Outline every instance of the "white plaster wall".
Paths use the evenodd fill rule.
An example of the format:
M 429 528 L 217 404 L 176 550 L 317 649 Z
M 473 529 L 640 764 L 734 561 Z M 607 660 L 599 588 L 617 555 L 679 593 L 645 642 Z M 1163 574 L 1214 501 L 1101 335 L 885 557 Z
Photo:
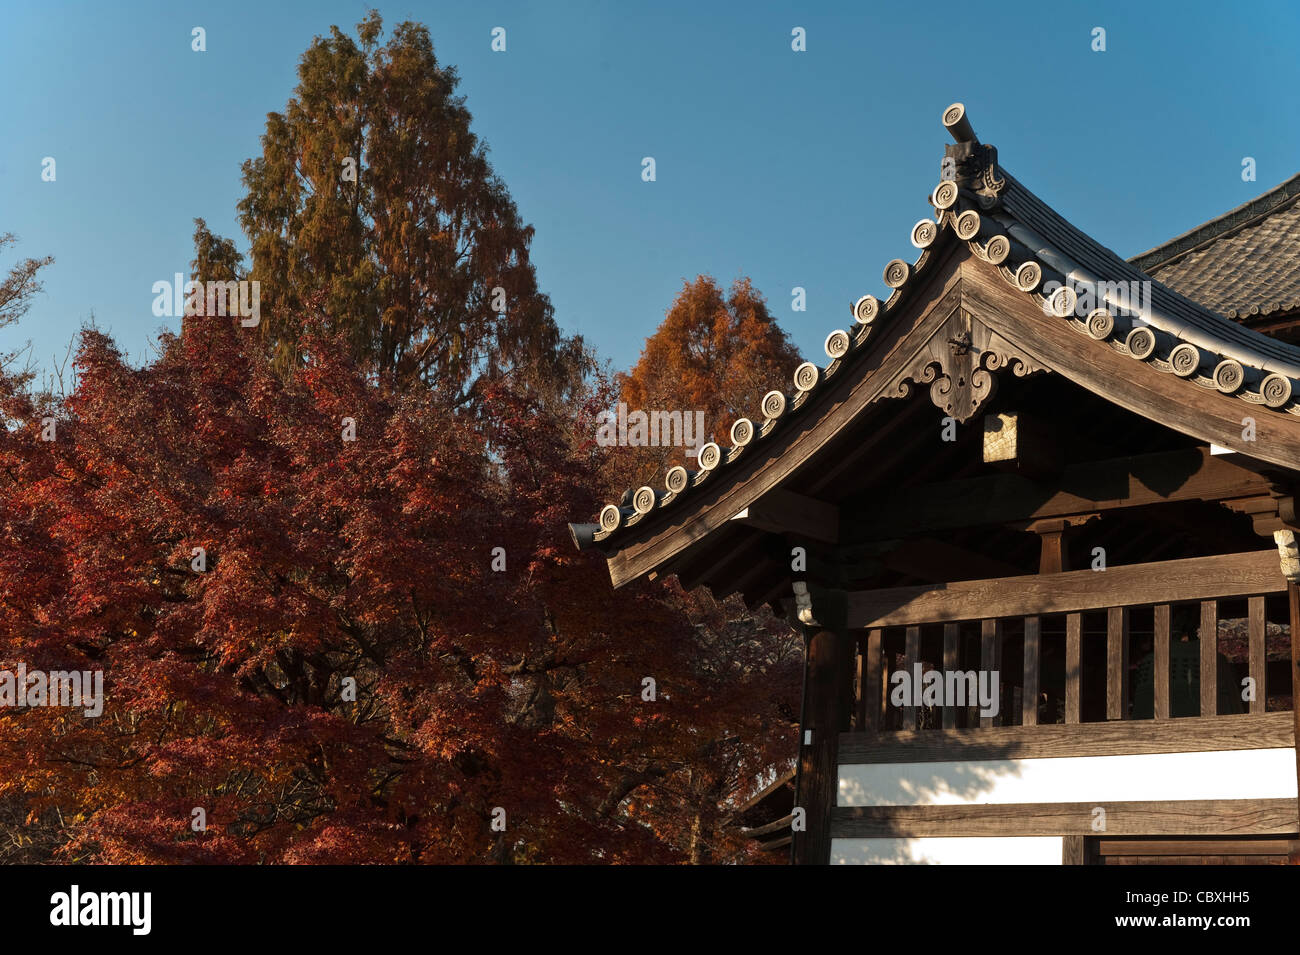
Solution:
M 1295 748 L 1110 756 L 840 765 L 838 806 L 874 806 L 1142 801 L 1208 799 L 1293 798 L 1297 796 Z
M 832 839 L 830 864 L 947 864 L 970 865 L 1058 865 L 1062 864 L 1063 840 L 1058 836 L 1052 837 L 880 838 Z

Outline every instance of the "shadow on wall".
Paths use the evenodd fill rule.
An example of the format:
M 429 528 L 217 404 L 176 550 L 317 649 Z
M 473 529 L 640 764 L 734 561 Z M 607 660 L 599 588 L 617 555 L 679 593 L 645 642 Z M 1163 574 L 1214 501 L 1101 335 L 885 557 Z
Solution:
M 840 780 L 837 805 L 902 805 L 976 802 L 993 790 L 998 780 L 1021 773 L 1017 765 L 1003 762 L 988 766 L 969 763 L 867 764 L 877 771 L 896 764 L 899 773 L 873 777 L 869 786 L 861 780 Z M 833 839 L 832 860 L 838 864 L 901 865 L 971 864 L 997 864 L 1007 860 L 1009 846 L 994 845 L 1005 840 L 929 838 L 915 839 L 902 834 L 890 835 L 887 831 L 873 838 Z M 1060 837 L 1047 837 L 1048 847 L 1038 846 L 1037 856 L 1059 862 L 1061 857 Z M 999 760 L 1013 758 L 1013 747 L 1007 747 L 986 756 Z M 1016 841 L 1042 843 L 1042 837 Z
M 1020 764 L 1006 761 L 1017 759 L 1011 746 L 1002 751 L 982 754 L 979 761 L 907 763 L 868 763 L 841 765 L 837 806 L 888 806 L 975 803 L 991 793 L 1001 781 L 1023 775 Z M 869 779 L 861 775 L 844 778 L 844 773 L 855 769 L 870 770 Z

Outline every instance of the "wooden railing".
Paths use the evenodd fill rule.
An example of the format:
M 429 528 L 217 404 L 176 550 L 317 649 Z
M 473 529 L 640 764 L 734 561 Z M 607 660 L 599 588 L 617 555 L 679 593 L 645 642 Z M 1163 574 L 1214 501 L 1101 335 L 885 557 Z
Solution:
M 849 625 L 863 628 L 858 649 L 853 730 L 865 731 L 965 728 L 1255 714 L 1292 708 L 1289 611 L 1275 550 L 1086 571 L 848 594 Z M 905 667 L 911 676 L 919 662 L 924 670 L 997 672 L 999 678 L 997 714 L 982 715 L 971 705 L 892 705 L 892 674 Z

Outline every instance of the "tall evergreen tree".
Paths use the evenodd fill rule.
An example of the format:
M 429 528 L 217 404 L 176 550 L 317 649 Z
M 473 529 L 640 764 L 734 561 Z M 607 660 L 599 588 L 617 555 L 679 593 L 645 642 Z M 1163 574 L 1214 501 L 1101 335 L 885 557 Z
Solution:
M 382 377 L 400 384 L 422 381 L 463 403 L 483 380 L 508 374 L 543 391 L 572 380 L 575 368 L 584 367 L 581 340 L 566 340 L 558 331 L 548 297 L 539 291 L 529 251 L 534 229 L 522 222 L 506 187 L 487 162 L 486 149 L 473 133 L 455 69 L 438 63 L 426 27 L 405 21 L 381 46 L 382 20 L 374 11 L 358 25 L 356 41 L 332 26 L 329 38 L 317 37 L 300 61 L 298 86 L 284 113 L 268 113 L 262 155 L 243 164 L 246 197 L 239 203 L 241 225 L 251 241 L 251 279 L 261 281 L 263 330 L 280 368 L 292 367 L 298 357 L 298 326 L 294 318 L 309 290 L 322 290 L 332 327 L 346 334 L 357 357 L 374 360 Z

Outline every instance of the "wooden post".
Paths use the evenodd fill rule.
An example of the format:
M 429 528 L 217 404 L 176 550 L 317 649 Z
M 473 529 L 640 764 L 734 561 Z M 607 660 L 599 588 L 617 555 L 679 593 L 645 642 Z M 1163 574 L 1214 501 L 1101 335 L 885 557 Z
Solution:
M 981 669 L 987 672 L 997 672 L 999 676 L 999 687 L 1002 687 L 1001 673 L 1003 632 L 1002 620 L 986 619 L 981 622 Z M 980 727 L 1002 726 L 1006 723 L 1000 700 L 998 700 L 998 713 L 994 716 L 980 716 Z
M 1021 724 L 1027 726 L 1038 724 L 1038 707 L 1040 680 L 1040 618 L 1036 616 L 1029 616 L 1024 619 L 1023 687 Z
M 1154 718 L 1160 720 L 1170 719 L 1170 657 L 1171 609 L 1169 604 L 1159 604 L 1154 607 L 1153 687 L 1154 699 Z
M 864 651 L 866 655 L 865 681 L 861 690 L 865 704 L 865 718 L 861 728 L 868 732 L 880 731 L 882 710 L 881 691 L 882 667 L 884 663 L 883 640 L 883 631 L 877 628 L 869 631 L 864 644 Z
M 859 732 L 864 731 L 867 717 L 867 670 L 868 652 L 867 639 L 865 635 L 858 637 L 855 658 L 854 713 L 852 730 Z
M 852 708 L 854 638 L 846 631 L 823 629 L 807 633 L 807 681 L 804 724 L 800 733 L 800 768 L 797 806 L 805 811 L 806 831 L 793 833 L 794 864 L 829 864 L 831 846 L 830 825 L 838 787 L 837 759 L 839 734 L 847 730 Z
M 1064 544 L 1064 529 L 1055 531 L 1041 533 L 1040 565 L 1039 574 L 1057 573 L 1069 570 L 1068 561 L 1068 554 Z
M 1213 716 L 1217 714 L 1217 648 L 1218 626 L 1218 604 L 1216 600 L 1203 600 L 1201 604 L 1201 612 L 1199 633 L 1200 647 L 1200 706 L 1199 713 L 1201 717 Z
M 957 624 L 947 622 L 944 626 L 943 643 L 943 667 L 945 672 L 955 672 L 960 668 L 959 651 L 959 629 Z M 956 721 L 957 711 L 955 706 L 950 703 L 942 708 L 942 728 L 947 729 L 956 729 Z
M 910 676 L 914 674 L 914 664 L 919 663 L 920 647 L 920 626 L 910 626 L 906 628 L 905 639 L 905 652 L 904 669 Z M 902 729 L 907 730 L 914 730 L 918 728 L 918 706 L 903 706 L 902 711 L 903 722 Z M 920 685 L 913 687 L 913 700 L 920 697 Z
M 1123 607 L 1108 608 L 1107 635 L 1107 720 L 1120 720 L 1128 718 L 1128 710 L 1129 616 L 1128 609 Z
M 877 729 L 883 731 L 893 728 L 888 698 L 889 694 L 890 678 L 894 669 L 893 653 L 882 638 L 880 691 L 878 695 L 878 708 L 879 718 Z
M 1086 837 L 1068 835 L 1063 837 L 1063 865 L 1086 865 Z
M 1081 613 L 1075 612 L 1067 615 L 1066 650 L 1066 692 L 1065 723 L 1076 724 L 1081 720 Z
M 1266 709 L 1266 617 L 1265 598 L 1252 596 L 1249 600 L 1249 617 L 1248 630 L 1249 642 L 1248 656 L 1249 674 L 1254 682 L 1254 698 L 1249 705 L 1249 712 L 1253 714 L 1263 714 Z
M 1291 694 L 1296 746 L 1297 781 L 1300 786 L 1300 587 L 1295 580 L 1288 580 L 1287 591 L 1289 600 L 1290 636 L 1290 650 L 1292 687 Z

